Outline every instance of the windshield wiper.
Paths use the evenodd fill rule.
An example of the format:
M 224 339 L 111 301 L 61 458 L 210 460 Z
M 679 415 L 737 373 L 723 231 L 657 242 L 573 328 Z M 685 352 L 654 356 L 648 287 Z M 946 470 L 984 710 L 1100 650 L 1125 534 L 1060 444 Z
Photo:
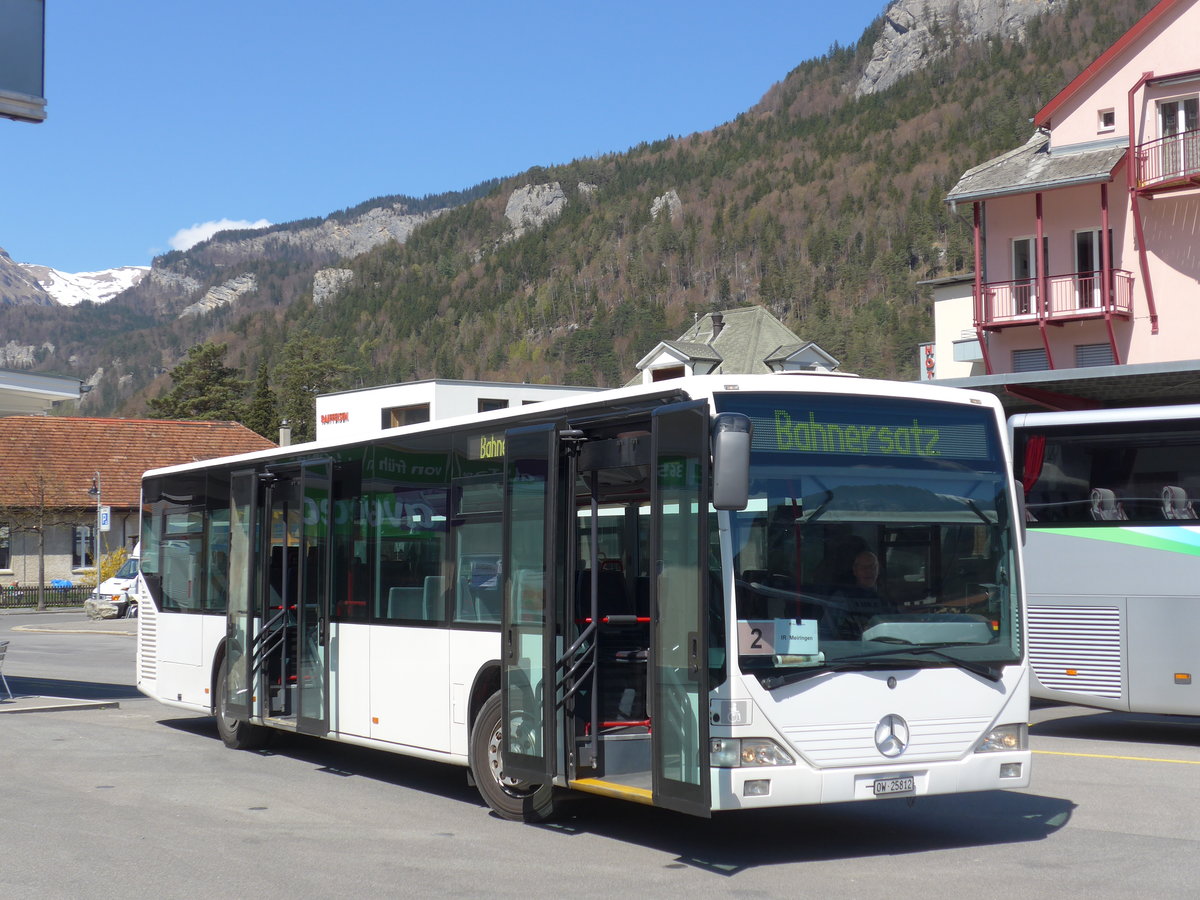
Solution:
M 770 690 L 804 679 L 824 671 L 841 671 L 863 668 L 860 663 L 869 662 L 874 666 L 882 663 L 888 665 L 900 662 L 896 654 L 925 655 L 934 656 L 959 668 L 994 682 L 1001 680 L 1003 674 L 999 668 L 975 661 L 964 660 L 944 652 L 944 648 L 960 646 L 981 646 L 970 642 L 957 642 L 934 646 L 899 646 L 895 648 L 835 660 L 819 667 L 809 668 L 773 677 L 761 679 L 763 687 Z M 909 643 L 900 638 L 888 638 L 879 640 L 904 645 Z

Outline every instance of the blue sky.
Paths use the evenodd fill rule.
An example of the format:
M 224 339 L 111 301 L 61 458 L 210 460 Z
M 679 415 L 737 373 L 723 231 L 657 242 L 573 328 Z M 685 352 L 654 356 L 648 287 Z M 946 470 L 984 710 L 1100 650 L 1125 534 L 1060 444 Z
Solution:
M 47 120 L 37 126 L 0 119 L 0 158 L 6 178 L 0 197 L 0 245 L 15 259 L 75 272 L 149 263 L 152 257 L 208 232 L 216 221 L 273 223 L 318 216 L 387 194 L 421 195 L 465 188 L 486 179 L 715 127 L 748 108 L 799 63 L 825 53 L 833 43 L 852 44 L 886 5 L 886 0 L 710 2 L 706 0 L 447 2 L 363 0 L 203 0 L 47 0 L 45 81 Z

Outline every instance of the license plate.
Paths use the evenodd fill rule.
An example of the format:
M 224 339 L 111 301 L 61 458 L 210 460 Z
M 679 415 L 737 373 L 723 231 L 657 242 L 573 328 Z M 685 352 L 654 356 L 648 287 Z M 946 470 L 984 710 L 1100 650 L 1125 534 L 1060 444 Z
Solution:
M 874 780 L 874 795 L 879 796 L 884 795 L 915 792 L 915 779 L 911 776 L 892 778 L 882 778 Z

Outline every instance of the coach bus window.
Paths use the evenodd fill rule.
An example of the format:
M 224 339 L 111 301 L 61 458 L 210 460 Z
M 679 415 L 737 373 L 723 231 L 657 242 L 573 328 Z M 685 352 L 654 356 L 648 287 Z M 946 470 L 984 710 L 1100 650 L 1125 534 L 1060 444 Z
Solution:
M 370 460 L 373 477 L 364 480 L 371 499 L 371 515 L 375 524 L 376 586 L 375 612 L 378 619 L 428 623 L 442 622 L 445 611 L 445 582 L 443 564 L 448 515 L 447 453 L 428 452 L 425 447 L 376 447 Z

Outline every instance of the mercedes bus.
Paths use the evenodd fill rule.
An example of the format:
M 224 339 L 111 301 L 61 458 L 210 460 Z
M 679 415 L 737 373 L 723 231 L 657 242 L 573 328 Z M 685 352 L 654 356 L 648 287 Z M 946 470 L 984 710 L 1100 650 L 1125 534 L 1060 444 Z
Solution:
M 318 442 L 150 471 L 144 475 L 137 684 L 142 692 L 171 706 L 214 715 L 221 738 L 232 748 L 256 748 L 277 731 L 301 733 L 465 767 L 488 805 L 504 818 L 531 821 L 547 818 L 566 791 L 593 793 L 704 816 L 721 811 L 1025 787 L 1029 783 L 1028 702 L 1019 516 L 1001 408 L 988 394 L 825 374 L 695 376 L 384 431 L 346 443 Z M 873 558 L 871 584 L 856 582 L 851 571 L 857 558 Z

